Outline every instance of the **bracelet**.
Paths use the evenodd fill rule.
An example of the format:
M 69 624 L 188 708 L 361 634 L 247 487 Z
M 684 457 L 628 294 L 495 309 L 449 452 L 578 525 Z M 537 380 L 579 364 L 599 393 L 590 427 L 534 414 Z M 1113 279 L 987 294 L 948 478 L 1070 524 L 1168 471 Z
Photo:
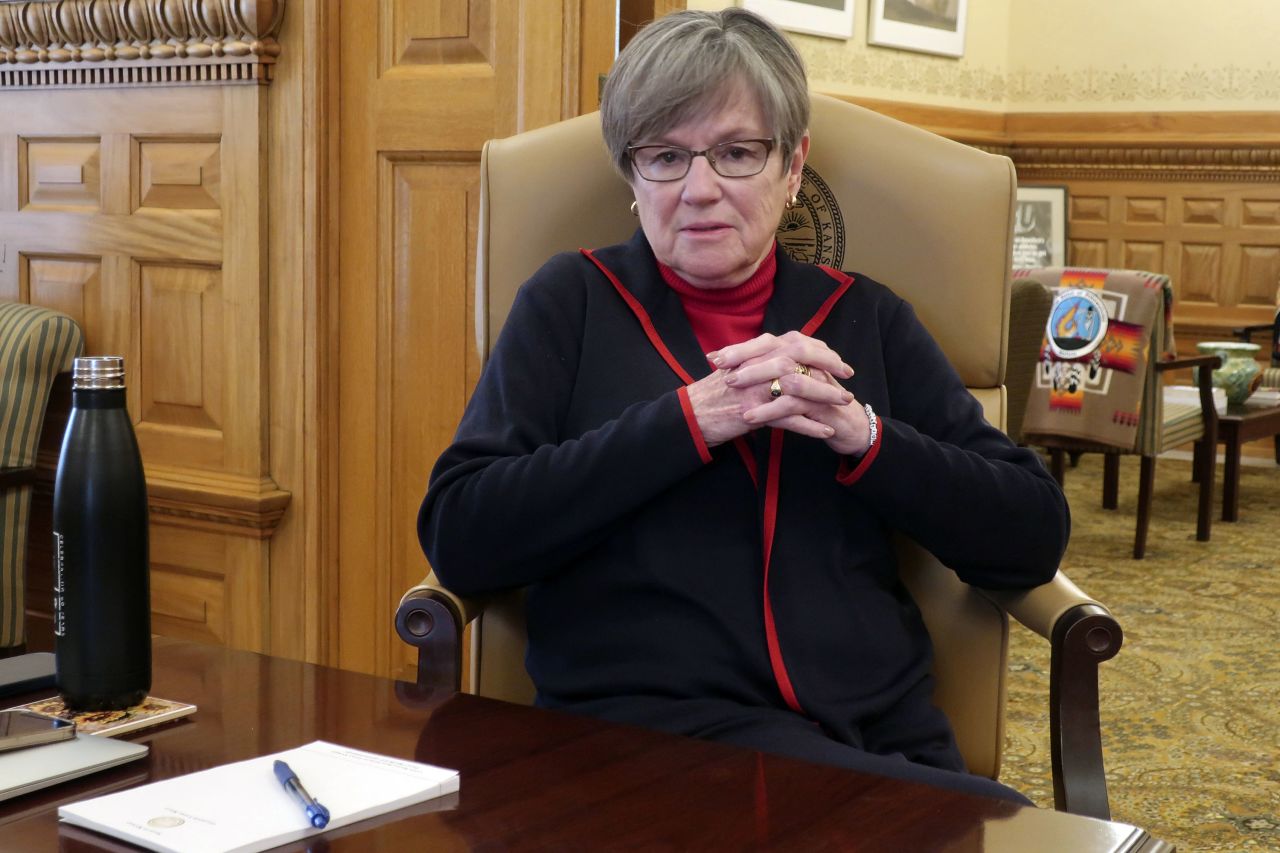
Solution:
M 869 403 L 864 405 L 864 409 L 868 420 L 869 428 L 869 439 L 867 447 L 868 452 L 876 443 L 878 435 L 878 431 L 877 418 L 871 405 Z

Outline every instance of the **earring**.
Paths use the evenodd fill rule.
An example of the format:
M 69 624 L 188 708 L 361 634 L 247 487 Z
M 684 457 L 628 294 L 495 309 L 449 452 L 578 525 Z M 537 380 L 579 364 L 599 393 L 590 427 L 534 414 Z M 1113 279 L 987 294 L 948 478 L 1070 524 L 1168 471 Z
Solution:
M 638 216 L 638 202 L 633 200 L 630 206 L 630 211 L 633 216 Z
M 798 200 L 797 196 L 793 194 L 784 202 L 784 209 L 791 210 L 798 206 Z

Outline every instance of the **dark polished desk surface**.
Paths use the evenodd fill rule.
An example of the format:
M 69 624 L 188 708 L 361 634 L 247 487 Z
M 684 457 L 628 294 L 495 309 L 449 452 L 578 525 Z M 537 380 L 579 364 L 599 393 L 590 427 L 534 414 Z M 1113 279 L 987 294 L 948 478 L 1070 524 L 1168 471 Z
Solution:
M 150 754 L 140 761 L 0 803 L 0 850 L 15 851 L 124 850 L 117 841 L 56 822 L 56 806 L 111 791 L 293 747 L 318 739 L 461 770 L 459 793 L 310 839 L 310 849 L 331 851 L 486 850 L 709 850 L 1008 851 L 1164 851 L 1170 848 L 1133 827 L 1005 803 L 633 728 L 465 695 L 414 696 L 412 686 L 369 676 L 221 648 L 157 639 L 153 695 L 196 703 L 200 710 L 184 720 L 127 736 L 150 744 Z M 14 704 L 49 694 L 45 691 L 15 698 Z M 309 849 L 304 841 L 281 849 Z

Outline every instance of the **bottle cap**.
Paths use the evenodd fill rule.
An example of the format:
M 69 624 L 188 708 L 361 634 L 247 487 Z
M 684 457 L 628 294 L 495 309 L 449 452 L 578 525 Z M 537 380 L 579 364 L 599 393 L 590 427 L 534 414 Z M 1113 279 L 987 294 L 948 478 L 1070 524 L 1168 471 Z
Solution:
M 125 388 L 124 373 L 124 358 L 119 356 L 93 356 L 89 357 L 77 357 L 74 361 L 72 375 L 72 390 L 95 389 L 121 389 Z

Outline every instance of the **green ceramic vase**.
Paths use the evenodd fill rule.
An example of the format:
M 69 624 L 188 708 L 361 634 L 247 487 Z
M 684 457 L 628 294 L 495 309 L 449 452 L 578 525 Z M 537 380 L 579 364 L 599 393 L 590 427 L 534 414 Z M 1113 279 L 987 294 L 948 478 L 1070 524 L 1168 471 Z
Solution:
M 1221 356 L 1223 362 L 1222 366 L 1213 371 L 1212 380 L 1213 385 L 1224 389 L 1229 403 L 1240 404 L 1256 389 L 1261 376 L 1262 369 L 1254 359 L 1260 348 L 1259 344 L 1236 341 L 1199 342 L 1196 346 L 1200 354 Z

